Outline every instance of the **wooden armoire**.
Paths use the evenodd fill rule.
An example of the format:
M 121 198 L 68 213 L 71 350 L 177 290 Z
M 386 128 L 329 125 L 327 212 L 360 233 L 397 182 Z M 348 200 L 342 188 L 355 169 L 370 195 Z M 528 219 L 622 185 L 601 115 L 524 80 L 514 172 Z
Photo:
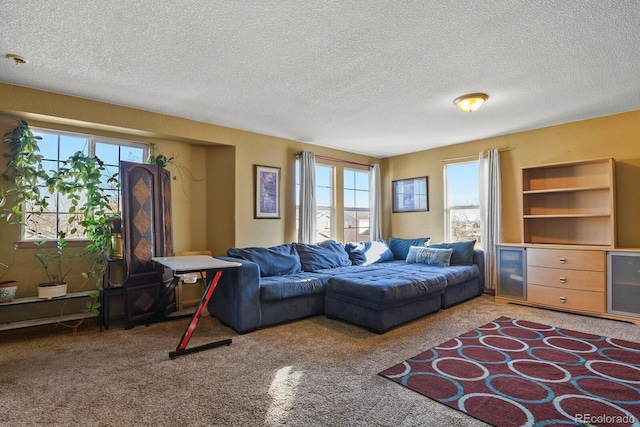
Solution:
M 156 165 L 127 162 L 121 162 L 120 167 L 124 269 L 124 303 L 125 327 L 130 328 L 137 324 L 150 323 L 164 319 L 170 312 L 175 311 L 175 295 L 166 295 L 162 268 L 152 261 L 152 257 L 170 256 L 174 254 L 172 231 L 171 192 L 171 177 L 168 171 Z

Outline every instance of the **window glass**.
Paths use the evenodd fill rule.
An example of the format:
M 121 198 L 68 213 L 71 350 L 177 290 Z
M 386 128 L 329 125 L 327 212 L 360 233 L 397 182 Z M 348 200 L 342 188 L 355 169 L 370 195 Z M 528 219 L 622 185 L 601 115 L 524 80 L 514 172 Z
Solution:
M 445 183 L 446 187 L 445 198 L 445 204 L 446 208 L 445 217 L 446 240 L 453 242 L 457 241 L 476 240 L 476 246 L 480 246 L 479 175 L 479 161 L 455 163 L 445 165 Z
M 315 170 L 316 192 L 316 242 L 318 242 L 334 238 L 334 217 L 333 212 L 334 208 L 333 197 L 333 181 L 334 168 L 330 166 L 319 164 L 315 164 Z M 296 229 L 298 228 L 299 220 L 299 209 L 300 175 L 299 160 L 296 163 Z
M 316 243 L 324 240 L 333 239 L 333 174 L 334 168 L 326 165 L 316 164 L 315 168 L 316 178 L 316 231 L 317 229 Z
M 116 184 L 106 182 L 112 175 L 118 172 L 120 160 L 141 162 L 148 156 L 148 145 L 141 143 L 100 137 L 98 142 L 98 137 L 83 134 L 32 128 L 33 134 L 42 138 L 38 142 L 39 154 L 43 156 L 42 165 L 45 171 L 50 172 L 57 170 L 63 162 L 79 151 L 87 155 L 94 155 L 100 158 L 107 166 L 107 170 L 102 178 L 104 189 L 108 190 L 106 194 L 110 201 L 114 211 L 120 211 L 119 196 L 119 191 Z M 51 195 L 44 180 L 41 184 L 41 190 L 43 194 L 47 194 L 47 206 L 44 214 L 33 215 L 35 210 L 33 205 L 28 203 L 24 207 L 24 222 L 22 239 L 26 240 L 55 239 L 60 232 L 70 232 L 69 218 L 73 215 L 69 212 L 72 206 L 71 201 L 55 192 Z M 85 237 L 82 229 L 79 235 L 70 236 L 71 239 Z M 81 204 L 83 198 L 81 194 Z
M 346 169 L 344 171 L 344 242 L 358 242 L 370 240 L 369 227 L 370 208 L 369 195 L 369 171 Z

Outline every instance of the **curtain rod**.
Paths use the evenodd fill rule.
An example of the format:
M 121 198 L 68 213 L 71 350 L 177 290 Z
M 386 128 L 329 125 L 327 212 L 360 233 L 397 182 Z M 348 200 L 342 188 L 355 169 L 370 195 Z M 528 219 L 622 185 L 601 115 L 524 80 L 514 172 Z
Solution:
M 470 160 L 477 159 L 479 155 L 471 155 L 467 156 L 459 157 L 455 158 L 441 159 L 441 162 L 448 162 L 457 161 Z M 511 147 L 507 147 L 505 148 L 501 148 L 500 147 L 499 152 L 509 151 L 513 149 Z M 491 151 L 489 150 L 485 150 L 484 152 Z
M 369 167 L 373 167 L 373 165 L 372 164 L 368 164 L 350 161 L 336 158 L 318 155 L 316 155 L 315 158 L 325 160 L 337 162 L 350 164 Z M 302 152 L 298 152 L 297 154 L 296 152 L 296 158 L 297 157 L 301 156 Z

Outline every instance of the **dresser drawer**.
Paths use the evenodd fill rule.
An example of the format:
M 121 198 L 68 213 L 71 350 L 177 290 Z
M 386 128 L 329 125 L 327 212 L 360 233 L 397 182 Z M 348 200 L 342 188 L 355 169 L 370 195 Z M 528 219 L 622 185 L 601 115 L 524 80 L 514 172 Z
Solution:
M 604 292 L 606 286 L 605 277 L 605 273 L 601 271 L 595 271 L 575 270 L 529 266 L 527 269 L 527 279 L 529 284 L 533 284 L 568 289 L 576 289 L 588 291 Z
M 529 248 L 527 251 L 527 264 L 533 266 L 567 269 L 578 270 L 605 271 L 605 252 L 593 250 L 573 250 L 551 249 Z
M 528 293 L 527 298 L 528 302 L 538 304 L 554 307 L 565 310 L 586 311 L 596 313 L 604 313 L 605 307 L 605 294 L 602 292 L 594 292 L 570 289 L 565 289 L 535 285 L 528 285 Z

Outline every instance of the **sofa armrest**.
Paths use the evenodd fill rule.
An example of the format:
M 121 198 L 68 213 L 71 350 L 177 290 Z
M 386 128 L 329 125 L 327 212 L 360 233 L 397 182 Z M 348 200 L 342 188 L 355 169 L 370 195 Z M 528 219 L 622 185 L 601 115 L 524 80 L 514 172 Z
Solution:
M 218 318 L 221 322 L 233 328 L 239 333 L 244 333 L 257 329 L 261 324 L 260 293 L 260 273 L 258 264 L 245 260 L 221 256 L 216 258 L 223 260 L 242 263 L 240 267 L 230 268 L 224 270 L 208 305 L 208 309 L 211 316 Z M 207 283 L 212 279 L 214 272 L 207 272 Z
M 473 264 L 477 265 L 480 273 L 479 282 L 482 288 L 482 292 L 484 292 L 485 282 L 485 261 L 484 252 L 476 248 L 473 253 Z

